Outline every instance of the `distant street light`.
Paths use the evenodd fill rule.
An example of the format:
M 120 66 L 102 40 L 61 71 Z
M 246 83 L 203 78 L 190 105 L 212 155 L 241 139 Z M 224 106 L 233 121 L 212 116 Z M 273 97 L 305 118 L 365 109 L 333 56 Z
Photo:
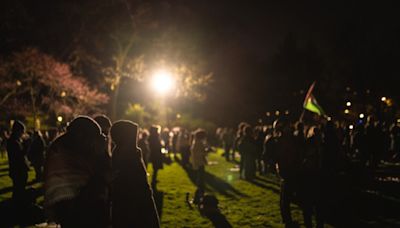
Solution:
M 66 96 L 66 92 L 64 91 L 62 91 L 60 95 L 61 97 L 65 97 Z
M 279 116 L 280 114 L 279 110 L 278 109 L 275 113 L 276 116 Z
M 365 116 L 362 112 L 360 115 L 359 113 L 359 118 L 363 119 Z
M 349 109 L 345 109 L 344 112 L 345 114 L 349 114 L 350 110 L 349 112 Z
M 174 88 L 175 84 L 175 82 L 170 72 L 165 70 L 157 70 L 153 75 L 153 76 L 151 80 L 151 86 L 153 90 L 157 93 L 161 95 L 165 95 L 166 94 Z
M 61 123 L 63 121 L 63 117 L 62 116 L 58 116 L 57 119 L 57 121 Z
M 353 125 L 349 125 L 349 129 L 351 130 L 355 127 Z
M 381 101 L 384 102 L 388 99 L 385 97 L 381 97 Z
M 347 103 L 346 101 L 346 106 L 349 107 L 351 106 L 351 102 L 349 100 Z

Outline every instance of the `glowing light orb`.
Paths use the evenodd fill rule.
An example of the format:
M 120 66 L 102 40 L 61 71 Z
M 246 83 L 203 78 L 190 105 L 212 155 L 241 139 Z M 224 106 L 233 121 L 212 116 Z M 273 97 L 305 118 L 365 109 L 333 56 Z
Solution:
M 351 106 L 351 102 L 349 100 L 347 103 L 346 101 L 346 106 L 349 107 Z
M 361 119 L 365 117 L 365 116 L 362 112 L 360 115 L 359 113 L 359 118 L 361 118 Z
M 386 97 L 381 97 L 381 101 L 385 102 L 387 99 Z
M 353 125 L 349 125 L 349 129 L 351 130 L 355 128 L 354 127 Z
M 157 93 L 162 95 L 166 94 L 174 88 L 175 84 L 175 82 L 170 72 L 169 72 L 165 70 L 158 70 L 160 71 L 156 71 L 153 76 L 151 82 L 151 86 L 153 90 Z
M 58 122 L 62 122 L 63 121 L 63 117 L 62 116 L 58 116 L 57 119 Z
M 349 109 L 345 109 L 344 112 L 345 114 L 349 114 L 350 110 L 349 112 Z

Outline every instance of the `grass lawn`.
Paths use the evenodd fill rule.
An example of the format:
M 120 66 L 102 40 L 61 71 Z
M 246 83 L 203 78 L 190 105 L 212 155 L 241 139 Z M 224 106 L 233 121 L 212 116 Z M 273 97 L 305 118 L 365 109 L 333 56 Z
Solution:
M 279 188 L 278 181 L 274 176 L 260 177 L 253 183 L 239 179 L 235 163 L 226 162 L 221 155 L 222 151 L 219 150 L 215 153 L 209 154 L 208 159 L 210 164 L 206 168 L 206 192 L 213 194 L 218 198 L 220 208 L 222 213 L 233 227 L 282 227 L 279 209 Z M 155 197 L 161 213 L 161 217 L 162 227 L 212 227 L 212 223 L 206 218 L 201 216 L 199 212 L 196 208 L 190 209 L 186 202 L 186 193 L 189 193 L 192 198 L 196 188 L 187 172 L 177 162 L 173 162 L 164 166 L 164 169 L 159 172 L 159 181 L 155 190 Z M 0 201 L 3 201 L 11 197 L 11 181 L 8 176 L 7 163 L 6 158 L 0 158 Z M 293 205 L 292 214 L 294 219 L 301 224 L 303 223 L 301 212 L 297 206 Z M 32 169 L 29 174 L 30 181 L 35 177 Z M 39 197 L 39 203 L 43 202 L 43 197 Z M 40 184 L 34 184 L 33 187 L 40 187 Z M 148 170 L 151 174 L 151 165 Z

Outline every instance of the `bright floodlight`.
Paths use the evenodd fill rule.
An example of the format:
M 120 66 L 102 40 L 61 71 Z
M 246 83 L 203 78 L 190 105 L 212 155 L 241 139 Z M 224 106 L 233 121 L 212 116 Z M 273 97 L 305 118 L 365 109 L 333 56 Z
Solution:
M 155 92 L 159 94 L 165 94 L 171 90 L 174 86 L 174 81 L 170 72 L 163 70 L 159 70 L 154 73 L 151 83 L 151 85 Z

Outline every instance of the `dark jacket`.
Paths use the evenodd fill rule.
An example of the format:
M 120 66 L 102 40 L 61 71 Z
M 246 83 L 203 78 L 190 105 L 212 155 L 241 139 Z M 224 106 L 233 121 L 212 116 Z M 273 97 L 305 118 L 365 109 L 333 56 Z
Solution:
M 153 196 L 152 190 L 148 183 L 147 178 L 146 170 L 140 155 L 142 151 L 129 148 L 122 148 L 116 147 L 113 152 L 112 162 L 114 178 L 112 182 L 112 223 L 114 228 L 127 227 L 159 227 L 159 220 Z
M 24 150 L 22 144 L 20 140 L 12 136 L 7 140 L 7 150 L 9 161 L 9 175 L 11 178 L 15 178 L 17 176 L 21 174 L 26 175 L 29 169 L 29 168 Z

